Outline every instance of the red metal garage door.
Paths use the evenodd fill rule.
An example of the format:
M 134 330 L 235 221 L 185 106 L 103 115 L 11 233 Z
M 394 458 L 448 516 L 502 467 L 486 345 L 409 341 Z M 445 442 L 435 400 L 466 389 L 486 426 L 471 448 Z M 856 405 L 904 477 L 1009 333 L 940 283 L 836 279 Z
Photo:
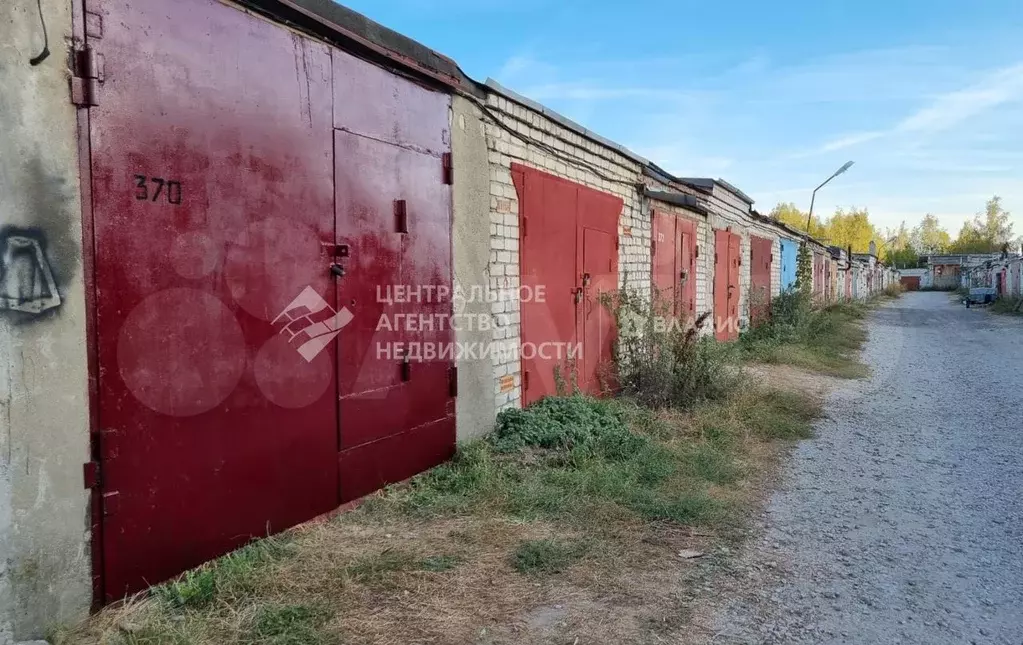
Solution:
M 695 294 L 696 226 L 694 222 L 678 217 L 666 212 L 653 210 L 653 262 L 652 279 L 653 285 L 664 301 L 670 303 L 672 316 L 691 319 L 695 314 Z
M 512 164 L 512 175 L 519 199 L 520 217 L 520 266 L 521 284 L 525 291 L 536 293 L 541 289 L 545 298 L 523 301 L 521 307 L 522 363 L 525 405 L 557 392 L 555 372 L 575 369 L 576 380 L 582 390 L 594 393 L 599 391 L 600 363 L 610 360 L 614 331 L 611 315 L 600 302 L 600 294 L 618 288 L 617 225 L 623 203 L 621 199 L 519 164 Z M 567 353 L 580 342 L 582 354 L 570 365 Z
M 335 127 L 335 143 L 337 242 L 350 248 L 350 274 L 339 281 L 339 304 L 350 307 L 355 317 L 339 338 L 340 448 L 341 501 L 353 500 L 386 484 L 401 481 L 452 456 L 455 438 L 451 353 L 442 361 L 439 355 L 454 340 L 451 326 L 445 323 L 452 312 L 451 297 L 437 296 L 436 286 L 452 287 L 451 240 L 451 189 L 444 182 L 442 155 L 449 150 L 447 132 L 450 97 L 420 87 L 336 50 L 333 54 Z
M 919 290 L 920 286 L 920 276 L 900 276 L 900 282 L 903 288 L 908 291 L 912 291 Z
M 738 334 L 739 271 L 741 260 L 741 241 L 739 235 L 726 230 L 715 230 L 715 255 L 714 300 L 715 337 L 719 340 L 725 341 L 737 339 Z
M 773 245 L 771 240 L 754 236 L 750 237 L 751 254 L 750 271 L 751 275 L 750 302 L 751 324 L 758 324 L 766 320 L 770 312 L 771 296 L 771 267 L 773 259 Z
M 450 283 L 450 255 L 449 196 L 442 180 L 439 152 L 386 154 L 381 148 L 363 147 L 359 175 L 347 158 L 336 170 L 360 196 L 335 206 L 333 73 L 338 75 L 339 59 L 327 46 L 211 0 L 86 1 L 90 45 L 104 63 L 99 105 L 89 109 L 95 254 L 99 454 L 101 461 L 103 595 L 107 601 L 164 579 L 248 541 L 327 512 L 345 499 L 449 454 L 455 437 L 446 416 L 447 380 L 438 405 L 430 388 L 415 390 L 416 378 L 439 371 L 436 366 L 415 367 L 395 406 L 408 413 L 400 419 L 387 418 L 390 435 L 436 422 L 449 425 L 421 441 L 426 460 L 399 457 L 384 465 L 380 449 L 365 452 L 356 470 L 338 451 L 378 439 L 389 432 L 363 432 L 366 417 L 340 406 L 351 419 L 339 426 L 338 395 L 356 393 L 350 374 L 363 372 L 368 341 L 341 346 L 333 339 L 365 325 L 376 299 L 366 283 L 420 280 L 427 270 L 431 284 Z M 394 120 L 387 106 L 410 97 L 384 84 L 365 88 L 356 104 Z M 431 204 L 407 236 L 394 231 L 394 199 Z M 420 98 L 418 120 L 426 130 L 447 119 L 447 99 Z M 380 181 L 390 190 L 377 203 L 364 199 Z M 368 64 L 343 56 L 348 71 Z M 335 263 L 349 272 L 343 279 L 331 276 Z M 348 115 L 356 132 L 365 124 Z M 408 374 L 395 362 L 392 374 Z M 415 452 L 407 442 L 398 452 Z

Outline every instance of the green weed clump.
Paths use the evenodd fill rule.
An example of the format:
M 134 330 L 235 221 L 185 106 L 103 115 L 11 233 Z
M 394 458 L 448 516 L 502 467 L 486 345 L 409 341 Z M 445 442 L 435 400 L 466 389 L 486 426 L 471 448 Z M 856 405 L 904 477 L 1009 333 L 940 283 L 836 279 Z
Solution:
M 649 413 L 630 402 L 576 395 L 564 397 L 549 397 L 524 410 L 508 410 L 501 412 L 495 432 L 486 439 L 460 446 L 455 459 L 415 479 L 407 490 L 395 493 L 402 508 L 417 514 L 484 512 L 529 519 L 544 518 L 584 524 L 599 522 L 599 518 L 654 518 L 688 524 L 711 520 L 721 510 L 718 501 L 707 498 L 702 483 L 675 476 L 684 471 L 685 453 L 647 433 L 644 428 L 666 433 L 666 429 L 651 419 Z
M 502 411 L 498 416 L 495 430 L 490 443 L 499 452 L 508 453 L 532 447 L 566 452 L 574 460 L 583 460 L 596 457 L 612 460 L 626 459 L 634 454 L 645 445 L 644 439 L 629 431 L 624 422 L 620 407 L 612 400 L 601 400 L 579 395 L 560 397 L 547 397 L 526 410 L 512 409 Z
M 326 642 L 320 628 L 331 616 L 330 612 L 320 608 L 299 604 L 263 607 L 259 609 L 248 637 L 242 640 L 243 645 L 318 645 Z
M 615 318 L 618 335 L 614 347 L 612 364 L 606 366 L 610 372 L 608 380 L 615 385 L 618 393 L 648 407 L 689 409 L 703 402 L 723 399 L 735 388 L 739 379 L 734 352 L 729 345 L 715 342 L 700 332 L 712 317 L 709 311 L 691 321 L 673 316 L 673 304 L 657 293 L 650 299 L 627 289 L 604 295 L 604 304 Z
M 992 312 L 1002 314 L 1011 314 L 1018 315 L 1023 314 L 1023 298 L 1009 297 L 1004 297 L 996 299 L 989 308 Z
M 855 353 L 866 339 L 866 333 L 860 322 L 867 313 L 867 305 L 849 302 L 833 304 L 822 308 L 813 308 L 810 295 L 796 290 L 791 290 L 781 294 L 772 301 L 770 318 L 741 336 L 739 345 L 746 358 L 766 363 L 787 364 L 840 378 L 860 378 L 866 376 L 867 368 L 856 358 Z
M 286 537 L 278 536 L 257 541 L 198 568 L 189 571 L 177 579 L 153 588 L 152 594 L 170 608 L 183 609 L 197 609 L 205 607 L 219 600 L 247 595 L 259 584 L 260 577 L 266 574 L 266 570 L 279 560 L 290 555 L 294 551 Z
M 903 286 L 900 282 L 895 282 L 886 286 L 883 292 L 884 296 L 892 299 L 900 297 L 904 292 L 905 290 Z
M 548 539 L 522 541 L 512 556 L 512 563 L 514 568 L 521 573 L 532 574 L 546 574 L 559 573 L 584 556 L 589 546 L 586 542 L 581 540 L 571 541 Z

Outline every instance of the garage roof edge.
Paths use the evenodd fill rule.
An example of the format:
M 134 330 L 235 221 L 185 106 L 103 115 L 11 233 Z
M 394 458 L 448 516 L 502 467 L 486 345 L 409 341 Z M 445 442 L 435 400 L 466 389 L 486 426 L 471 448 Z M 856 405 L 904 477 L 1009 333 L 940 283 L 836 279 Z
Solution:
M 546 117 L 562 126 L 583 136 L 607 148 L 611 149 L 643 166 L 650 164 L 648 160 L 633 152 L 625 147 L 606 138 L 563 116 L 555 111 L 535 101 L 504 87 L 493 79 L 488 77 L 484 84 L 486 88 L 495 93 L 499 94 L 520 104 L 542 114 Z
M 700 214 L 706 217 L 709 213 L 708 209 L 705 203 L 690 195 L 672 191 L 656 190 L 644 186 L 643 193 L 645 197 L 667 203 L 687 208 Z
M 355 11 L 330 0 L 235 0 L 239 5 L 325 40 L 357 56 L 376 63 L 398 67 L 421 78 L 428 79 L 454 90 L 476 95 L 482 99 L 484 95 L 477 82 L 465 75 L 454 60 L 412 39 L 382 25 Z

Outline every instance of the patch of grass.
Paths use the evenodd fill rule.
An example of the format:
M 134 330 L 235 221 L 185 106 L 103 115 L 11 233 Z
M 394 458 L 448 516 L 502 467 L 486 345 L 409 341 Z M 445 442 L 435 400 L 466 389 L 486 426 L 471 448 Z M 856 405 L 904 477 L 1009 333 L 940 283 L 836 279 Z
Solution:
M 140 629 L 120 634 L 115 642 L 118 645 L 193 645 L 195 641 L 192 636 L 178 626 L 173 624 L 157 623 L 140 628 Z M 64 641 L 69 645 L 74 641 Z M 62 643 L 58 639 L 57 643 Z
M 348 583 L 359 583 L 369 585 L 375 585 L 385 581 L 396 573 L 412 571 L 441 572 L 448 571 L 459 565 L 462 559 L 452 555 L 434 555 L 426 557 L 420 557 L 410 552 L 392 549 L 387 549 L 377 554 L 368 554 L 353 561 L 341 570 L 341 578 Z
M 451 570 L 461 563 L 462 559 L 456 556 L 448 555 L 438 555 L 436 556 L 429 556 L 421 560 L 419 564 L 419 568 L 424 571 L 435 572 L 443 572 Z
M 686 523 L 712 522 L 719 510 L 702 490 L 711 479 L 675 476 L 693 470 L 685 464 L 689 456 L 665 443 L 673 439 L 666 423 L 650 413 L 638 413 L 634 403 L 575 396 L 547 398 L 529 409 L 502 412 L 497 431 L 488 439 L 461 446 L 455 460 L 415 479 L 407 490 L 394 492 L 395 501 L 413 514 L 424 515 L 476 512 L 503 514 L 527 520 L 548 519 L 580 525 L 592 524 L 601 517 L 654 517 Z M 719 478 L 724 476 L 725 466 L 718 464 Z
M 685 456 L 692 475 L 702 480 L 721 485 L 735 482 L 742 474 L 733 454 L 726 449 L 712 442 L 703 441 L 693 444 L 688 450 Z
M 553 593 L 604 598 L 617 594 L 658 605 L 663 590 L 677 588 L 677 548 L 696 546 L 693 540 L 737 537 L 758 487 L 751 477 L 777 454 L 773 443 L 810 436 L 820 403 L 802 394 L 769 391 L 738 380 L 728 395 L 682 410 L 673 406 L 653 410 L 630 398 L 600 400 L 580 395 L 549 398 L 528 409 L 502 413 L 497 430 L 487 438 L 460 445 L 455 459 L 379 495 L 354 511 L 246 547 L 92 619 L 93 632 L 68 631 L 53 640 L 56 645 L 324 645 L 341 642 L 468 642 L 476 638 L 480 616 L 522 617 L 552 585 L 538 583 L 541 576 L 561 573 Z M 617 640 L 606 634 L 614 642 L 649 642 L 645 635 Z M 818 341 L 841 349 L 855 340 Z M 829 321 L 815 321 L 816 335 L 824 335 Z M 857 312 L 841 312 L 853 321 Z
M 392 573 L 416 569 L 420 560 L 414 555 L 407 552 L 388 549 L 378 554 L 367 555 L 357 559 L 343 568 L 342 573 L 343 578 L 351 581 L 370 584 L 379 582 Z
M 900 282 L 890 283 L 882 292 L 885 297 L 892 299 L 900 297 L 905 290 L 903 286 Z
M 993 313 L 1015 315 L 1023 315 L 1023 298 L 1007 297 L 997 298 L 991 305 L 990 309 Z
M 841 303 L 820 309 L 811 308 L 808 297 L 798 292 L 781 294 L 772 305 L 772 317 L 770 321 L 743 335 L 740 340 L 741 349 L 746 359 L 765 363 L 786 364 L 827 375 L 843 378 L 863 378 L 869 373 L 867 367 L 860 362 L 855 354 L 866 339 L 866 333 L 860 322 L 866 314 L 868 306 L 857 303 Z
M 259 608 L 248 638 L 242 640 L 243 645 L 318 645 L 326 642 L 325 636 L 320 632 L 320 627 L 329 618 L 330 613 L 320 608 L 299 604 L 293 605 L 271 606 Z
M 268 567 L 291 554 L 293 550 L 286 537 L 270 537 L 249 544 L 212 562 L 187 572 L 177 579 L 151 589 L 152 595 L 167 606 L 178 609 L 198 609 L 206 606 L 218 599 L 236 597 L 248 594 Z
M 535 575 L 560 573 L 585 555 L 589 547 L 585 541 L 565 541 L 550 539 L 541 539 L 523 541 L 512 555 L 512 563 L 514 568 L 521 573 Z
M 760 393 L 744 413 L 744 423 L 758 436 L 765 439 L 809 439 L 813 433 L 813 423 L 823 415 L 821 403 L 803 394 L 774 390 L 768 390 Z

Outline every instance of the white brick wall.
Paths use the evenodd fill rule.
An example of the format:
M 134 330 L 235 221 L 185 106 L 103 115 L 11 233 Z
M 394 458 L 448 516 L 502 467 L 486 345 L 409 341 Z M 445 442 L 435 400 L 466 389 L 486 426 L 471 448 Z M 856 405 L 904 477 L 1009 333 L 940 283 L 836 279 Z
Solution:
M 649 214 L 645 214 L 635 185 L 640 181 L 641 167 L 638 162 L 614 150 L 589 139 L 518 102 L 492 92 L 486 97 L 489 110 L 505 127 L 489 122 L 486 127 L 491 189 L 491 254 L 488 279 L 491 289 L 519 287 L 519 204 L 510 169 L 514 161 L 622 198 L 624 205 L 619 221 L 619 275 L 624 285 L 649 294 L 651 223 Z M 520 361 L 515 358 L 502 362 L 503 356 L 495 356 L 495 394 L 497 408 L 520 407 L 522 398 Z M 521 323 L 519 302 L 494 304 L 495 321 L 494 340 L 518 347 L 521 341 Z M 572 164 L 565 156 L 574 158 L 598 170 L 601 176 L 589 168 Z M 507 128 L 530 140 L 525 141 L 511 134 Z M 557 155 L 541 147 L 538 143 L 554 150 Z

